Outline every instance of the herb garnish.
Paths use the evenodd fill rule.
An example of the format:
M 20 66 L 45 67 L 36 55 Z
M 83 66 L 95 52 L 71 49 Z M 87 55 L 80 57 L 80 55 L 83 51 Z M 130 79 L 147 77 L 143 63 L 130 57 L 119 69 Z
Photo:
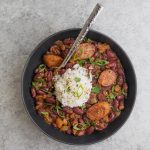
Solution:
M 97 86 L 93 87 L 92 86 L 91 92 L 94 93 L 98 94 L 100 92 L 100 88 Z
M 81 78 L 77 77 L 76 76 L 74 80 L 77 82 L 80 82 Z

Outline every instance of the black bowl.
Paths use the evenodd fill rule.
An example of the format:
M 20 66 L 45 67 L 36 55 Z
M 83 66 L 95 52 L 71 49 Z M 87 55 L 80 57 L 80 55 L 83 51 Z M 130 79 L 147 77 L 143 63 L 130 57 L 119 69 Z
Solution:
M 41 58 L 44 53 L 49 49 L 49 47 L 53 45 L 55 41 L 60 40 L 71 37 L 76 38 L 79 33 L 81 29 L 70 29 L 68 30 L 64 30 L 50 36 L 40 43 L 30 55 L 28 59 L 23 72 L 22 81 L 22 95 L 24 104 L 29 115 L 32 119 L 35 124 L 49 137 L 61 142 L 69 144 L 81 145 L 85 145 L 94 143 L 99 142 L 109 137 L 113 134 L 125 123 L 131 112 L 133 108 L 135 100 L 136 94 L 136 78 L 134 70 L 132 65 L 128 57 L 120 46 L 110 38 L 103 34 L 95 31 L 90 30 L 87 35 L 87 37 L 91 39 L 96 41 L 105 42 L 109 44 L 114 52 L 116 53 L 120 60 L 122 64 L 125 71 L 126 78 L 128 86 L 128 95 L 126 100 L 125 98 L 125 109 L 124 109 L 119 117 L 111 123 L 109 124 L 107 128 L 100 132 L 95 132 L 92 134 L 79 137 L 71 135 L 66 134 L 61 132 L 57 129 L 52 126 L 51 126 L 44 122 L 44 120 L 38 115 L 37 114 L 34 108 L 34 102 L 32 97 L 31 96 L 30 92 L 31 82 L 33 74 L 34 69 L 40 64 L 42 63 Z

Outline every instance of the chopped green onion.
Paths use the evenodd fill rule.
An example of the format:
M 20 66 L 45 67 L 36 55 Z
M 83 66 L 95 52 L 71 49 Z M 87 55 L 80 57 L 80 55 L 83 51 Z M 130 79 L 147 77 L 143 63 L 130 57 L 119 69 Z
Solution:
M 81 66 L 83 66 L 85 64 L 85 60 L 78 60 L 77 63 Z
M 39 88 L 38 84 L 36 83 L 38 82 L 32 82 L 32 86 L 36 89 L 38 90 Z
M 33 85 L 36 89 L 36 83 L 34 82 L 32 82 L 32 87 Z
M 116 97 L 117 95 L 118 97 L 118 93 L 113 92 L 115 93 L 110 92 L 108 96 L 106 98 L 110 100 L 114 100 Z
M 112 86 L 112 90 L 111 88 L 112 93 L 114 93 L 114 86 Z
M 90 63 L 93 64 L 94 64 L 94 59 L 92 58 L 88 58 Z
M 73 129 L 78 130 L 78 131 L 81 130 L 81 129 L 77 127 L 79 125 L 77 124 L 73 126 Z
M 107 97 L 106 98 L 110 100 L 114 100 L 118 95 L 119 94 L 115 92 L 114 87 L 115 86 L 112 86 L 111 91 Z
M 77 77 L 76 76 L 74 80 L 77 82 L 80 82 L 81 78 Z
M 63 118 L 64 117 L 64 113 L 61 111 L 59 111 L 63 109 L 59 106 L 57 104 L 53 110 L 55 112 L 61 117 Z
M 48 115 L 50 113 L 46 112 L 41 112 L 42 115 Z
M 87 128 L 88 127 L 87 124 L 83 123 L 77 123 L 79 124 L 75 124 L 73 127 L 73 129 L 78 130 L 83 130 Z
M 52 106 L 52 104 L 45 102 L 44 101 L 44 105 L 47 106 Z
M 83 104 L 83 105 L 79 107 L 83 110 L 87 107 Z
M 93 121 L 92 120 L 90 124 L 93 126 L 96 126 L 96 123 Z
M 40 82 L 41 83 L 45 82 L 45 79 L 42 78 L 42 79 L 35 78 L 35 80 L 34 78 L 35 82 Z
M 40 72 L 41 72 L 46 68 L 45 64 L 42 64 L 38 66 L 39 73 Z
M 100 88 L 97 86 L 93 87 L 92 86 L 91 92 L 94 93 L 98 94 L 100 92 Z
M 89 38 L 86 37 L 82 40 L 85 42 L 91 42 L 93 41 Z
M 77 91 L 73 91 L 72 94 L 79 99 L 80 97 L 83 93 L 84 89 L 82 85 L 83 84 L 80 84 L 78 90 Z
M 89 58 L 89 62 L 92 64 L 96 65 L 101 66 L 107 65 L 109 62 L 105 60 L 97 59 L 95 61 L 91 58 Z
M 126 93 L 124 89 L 122 89 L 121 92 L 124 96 L 127 96 L 127 91 Z
M 110 99 L 115 99 L 115 95 L 112 93 L 110 93 L 109 96 Z

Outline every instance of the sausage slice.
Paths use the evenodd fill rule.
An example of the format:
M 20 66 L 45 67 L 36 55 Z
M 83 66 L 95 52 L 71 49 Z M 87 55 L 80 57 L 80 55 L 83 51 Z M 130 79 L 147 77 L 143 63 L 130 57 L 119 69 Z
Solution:
M 59 56 L 50 54 L 47 54 L 43 56 L 43 62 L 49 67 L 56 67 L 60 65 L 62 63 L 63 59 Z
M 110 111 L 110 104 L 107 102 L 99 102 L 90 107 L 87 111 L 87 117 L 90 119 L 94 121 L 95 120 L 99 120 L 105 117 Z
M 84 43 L 80 44 L 80 45 L 77 51 L 74 55 L 73 58 L 74 56 L 74 60 L 79 59 L 86 59 L 92 57 L 95 51 L 95 46 L 93 44 L 89 43 Z
M 116 81 L 117 76 L 115 72 L 113 70 L 109 69 L 104 71 L 100 74 L 98 81 L 99 84 L 103 86 L 109 86 L 115 83 Z

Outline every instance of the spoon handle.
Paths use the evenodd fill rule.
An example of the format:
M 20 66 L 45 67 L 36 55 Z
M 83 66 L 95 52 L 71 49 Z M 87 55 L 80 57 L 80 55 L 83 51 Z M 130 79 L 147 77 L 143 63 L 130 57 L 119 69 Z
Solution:
M 98 3 L 97 3 L 89 17 L 85 23 L 83 27 L 75 41 L 66 57 L 62 63 L 58 68 L 59 69 L 65 66 L 72 56 L 77 49 L 79 45 L 82 41 L 86 35 L 89 30 L 90 27 L 93 22 L 99 11 L 103 9 L 103 7 Z

